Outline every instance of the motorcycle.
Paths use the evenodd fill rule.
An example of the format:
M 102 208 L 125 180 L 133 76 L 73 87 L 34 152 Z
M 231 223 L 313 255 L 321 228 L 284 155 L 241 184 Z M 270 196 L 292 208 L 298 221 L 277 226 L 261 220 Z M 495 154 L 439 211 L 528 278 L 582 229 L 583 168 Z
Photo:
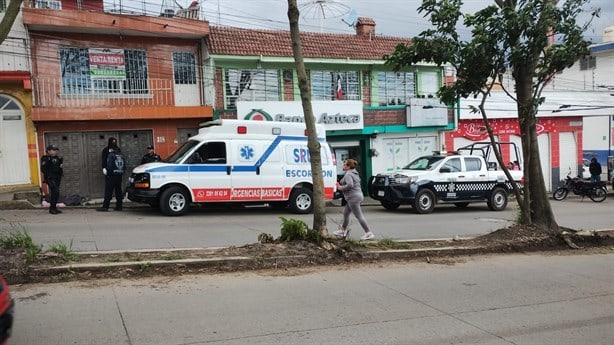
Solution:
M 583 197 L 588 196 L 594 202 L 601 202 L 605 200 L 607 196 L 606 181 L 598 182 L 592 182 L 586 181 L 579 177 L 572 178 L 569 174 L 565 180 L 561 180 L 561 185 L 557 188 L 553 194 L 553 198 L 558 201 L 565 199 L 571 190 L 575 194 Z

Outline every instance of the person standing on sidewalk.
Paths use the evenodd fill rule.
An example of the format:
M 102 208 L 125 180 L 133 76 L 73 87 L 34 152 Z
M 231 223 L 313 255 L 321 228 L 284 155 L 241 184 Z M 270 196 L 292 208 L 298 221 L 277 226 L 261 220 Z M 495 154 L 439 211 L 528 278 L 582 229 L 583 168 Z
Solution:
M 153 162 L 157 162 L 161 161 L 161 157 L 157 154 L 155 153 L 153 144 L 146 147 L 147 153 L 142 157 L 141 164 L 144 164 Z
M 102 207 L 97 209 L 97 211 L 108 212 L 112 195 L 115 194 L 116 202 L 114 210 L 118 211 L 122 211 L 123 207 L 122 181 L 122 177 L 125 171 L 125 160 L 117 144 L 112 144 L 109 148 L 109 152 L 107 158 L 107 163 L 104 171 L 106 176 L 105 181 L 105 192 Z
M 361 187 L 361 180 L 357 170 L 358 162 L 353 159 L 347 159 L 344 163 L 343 168 L 345 175 L 337 184 L 337 189 L 341 191 L 346 201 L 343 212 L 343 221 L 340 229 L 334 232 L 334 234 L 340 237 L 347 238 L 350 231 L 348 227 L 349 224 L 350 214 L 353 214 L 357 219 L 365 233 L 360 239 L 363 240 L 370 240 L 375 237 L 369 228 L 368 224 L 362 212 L 360 204 L 364 199 Z
M 591 175 L 591 182 L 600 182 L 601 180 L 602 167 L 595 157 L 593 157 L 589 165 L 589 171 Z
M 49 213 L 55 214 L 63 213 L 57 207 L 60 191 L 60 185 L 63 174 L 63 158 L 56 155 L 59 148 L 55 145 L 48 145 L 46 148 L 46 155 L 42 156 L 41 161 L 41 171 L 43 174 L 44 182 L 47 184 L 50 195 L 50 206 Z
M 108 140 L 108 145 L 104 148 L 103 148 L 101 156 L 101 163 L 102 171 L 104 175 L 107 175 L 106 167 L 107 165 L 107 160 L 110 150 L 111 146 L 115 146 L 119 149 L 116 138 L 112 137 L 111 136 Z

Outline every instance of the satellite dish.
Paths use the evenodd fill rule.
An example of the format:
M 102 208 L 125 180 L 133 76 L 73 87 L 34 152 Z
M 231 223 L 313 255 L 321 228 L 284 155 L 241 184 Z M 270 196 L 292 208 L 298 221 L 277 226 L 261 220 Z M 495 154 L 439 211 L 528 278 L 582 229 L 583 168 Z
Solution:
M 334 0 L 312 0 L 304 3 L 298 6 L 302 17 L 306 19 L 316 19 L 319 21 L 320 31 L 322 30 L 322 21 L 325 19 L 339 17 L 343 16 L 350 12 L 350 8 L 344 4 Z
M 352 9 L 342 21 L 348 25 L 348 26 L 353 27 L 355 26 L 358 16 L 356 10 Z

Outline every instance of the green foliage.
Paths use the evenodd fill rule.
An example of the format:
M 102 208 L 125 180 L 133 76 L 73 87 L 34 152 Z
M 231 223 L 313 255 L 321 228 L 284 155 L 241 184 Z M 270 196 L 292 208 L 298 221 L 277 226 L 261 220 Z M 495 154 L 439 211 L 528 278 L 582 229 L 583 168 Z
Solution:
M 168 253 L 162 257 L 162 260 L 170 261 L 183 259 L 182 258 L 182 256 L 177 254 L 172 253 Z
M 62 242 L 57 242 L 53 243 L 50 247 L 50 251 L 58 254 L 63 258 L 67 260 L 71 260 L 75 261 L 78 260 L 79 256 L 72 249 L 73 242 L 72 239 L 68 245 Z
M 287 219 L 283 217 L 279 217 L 282 222 L 281 229 L 281 233 L 280 240 L 285 241 L 291 241 L 304 240 L 307 238 L 307 234 L 308 226 L 304 221 L 296 219 Z
M 6 249 L 25 249 L 26 253 L 26 262 L 30 263 L 35 261 L 37 255 L 41 252 L 42 246 L 36 245 L 27 231 L 26 227 L 20 224 L 10 223 L 12 230 L 8 231 L 5 233 L 0 234 L 0 247 Z
M 420 33 L 411 43 L 398 45 L 385 63 L 394 70 L 407 69 L 419 63 L 434 63 L 439 66 L 447 64 L 456 69 L 456 79 L 452 84 L 441 87 L 436 94 L 445 104 L 456 104 L 461 98 L 480 97 L 482 102 L 478 108 L 492 139 L 487 113 L 483 106 L 492 89 L 498 84 L 517 105 L 523 148 L 528 146 L 531 150 L 523 150 L 523 161 L 531 166 L 540 167 L 538 146 L 530 144 L 538 141 L 535 127 L 537 110 L 543 102 L 542 91 L 557 73 L 571 66 L 581 58 L 589 54 L 589 41 L 584 40 L 583 33 L 591 22 L 580 28 L 575 19 L 590 0 L 520 0 L 514 1 L 494 0 L 494 3 L 472 14 L 459 11 L 463 0 L 424 0 L 418 10 L 431 20 L 434 28 Z M 522 224 L 533 224 L 545 230 L 559 230 L 549 203 L 543 178 L 539 169 L 528 169 L 526 173 L 524 198 L 517 201 L 521 206 Z M 469 39 L 462 38 L 457 32 L 457 24 L 461 23 L 472 33 Z M 597 10 L 592 13 L 593 18 L 599 14 Z M 511 81 L 503 79 L 511 75 Z
M 266 233 L 263 232 L 258 235 L 258 242 L 261 243 L 271 243 L 274 241 L 274 237 L 270 234 Z
M 395 241 L 389 238 L 383 238 L 377 241 L 366 242 L 365 245 L 367 247 L 373 247 L 385 249 L 411 249 L 411 244 L 405 242 L 401 242 Z
M 306 233 L 306 237 L 305 239 L 310 242 L 315 243 L 319 245 L 320 244 L 325 240 L 319 231 L 312 229 L 308 229 Z

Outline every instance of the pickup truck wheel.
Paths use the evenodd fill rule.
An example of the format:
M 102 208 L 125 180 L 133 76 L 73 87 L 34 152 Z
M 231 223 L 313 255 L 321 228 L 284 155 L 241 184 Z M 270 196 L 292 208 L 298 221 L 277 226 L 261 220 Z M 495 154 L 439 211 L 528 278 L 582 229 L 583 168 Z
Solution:
M 507 192 L 502 188 L 498 187 L 493 190 L 487 203 L 490 210 L 495 211 L 501 211 L 505 209 L 508 201 L 507 196 Z
M 435 206 L 436 199 L 434 194 L 431 190 L 427 189 L 421 189 L 416 195 L 413 205 L 414 211 L 419 214 L 427 214 L 432 212 Z
M 385 209 L 390 210 L 394 210 L 400 207 L 400 203 L 391 202 L 387 201 L 381 201 L 381 204 Z
M 469 202 L 458 202 L 453 204 L 455 205 L 455 206 L 459 208 L 466 208 L 469 204 Z
M 313 200 L 312 191 L 306 188 L 295 188 L 292 192 L 290 197 L 289 204 L 290 208 L 293 213 L 300 214 L 306 214 L 312 212 L 313 208 Z
M 180 187 L 171 187 L 165 190 L 164 190 L 160 198 L 160 208 L 162 213 L 168 216 L 179 216 L 184 214 L 188 212 L 189 207 L 189 203 L 190 197 L 184 189 Z

